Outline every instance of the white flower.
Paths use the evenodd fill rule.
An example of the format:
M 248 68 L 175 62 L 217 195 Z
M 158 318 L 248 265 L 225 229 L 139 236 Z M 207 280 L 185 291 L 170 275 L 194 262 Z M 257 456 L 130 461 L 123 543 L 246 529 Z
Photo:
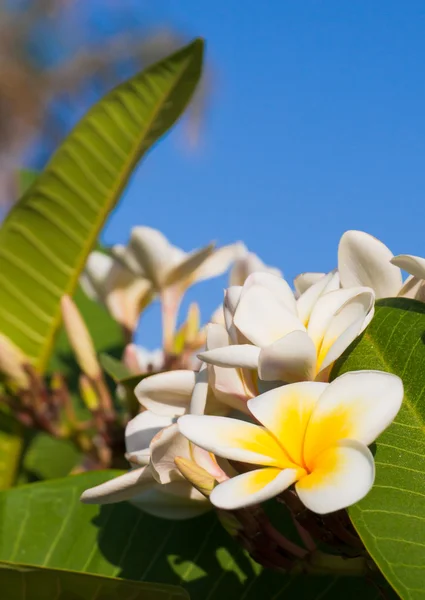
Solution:
M 283 276 L 280 270 L 276 268 L 268 266 L 254 253 L 249 251 L 243 244 L 240 244 L 239 254 L 234 261 L 229 277 L 229 286 L 238 286 L 243 285 L 249 275 L 255 272 L 268 272 L 278 276 Z
M 159 292 L 168 287 L 177 285 L 183 289 L 194 283 L 220 275 L 226 271 L 240 252 L 241 244 L 233 244 L 216 249 L 212 244 L 198 250 L 187 253 L 170 243 L 160 231 L 152 228 L 139 226 L 133 228 L 128 246 L 115 246 L 113 250 L 116 257 L 136 275 L 149 281 L 154 291 Z
M 82 502 L 92 504 L 109 504 L 127 500 L 144 511 L 155 516 L 170 519 L 185 519 L 195 517 L 210 509 L 209 501 L 183 477 L 175 466 L 174 461 L 175 456 L 196 459 L 196 455 L 191 449 L 191 445 L 179 432 L 171 417 L 156 415 L 149 411 L 144 411 L 127 424 L 125 435 L 127 458 L 134 468 L 125 474 L 85 491 L 81 498 Z M 212 464 L 212 474 L 217 470 L 216 463 L 212 461 L 203 460 L 202 468 Z
M 400 255 L 395 257 L 388 247 L 379 240 L 371 235 L 361 231 L 351 230 L 344 233 L 341 238 L 338 251 L 338 270 L 340 278 L 341 288 L 348 288 L 355 286 L 367 286 L 375 290 L 376 299 L 390 297 L 402 297 L 413 298 L 421 301 L 425 301 L 425 259 L 410 255 Z M 293 281 L 298 294 L 302 293 L 315 283 L 323 279 L 324 273 L 303 273 Z M 411 276 L 403 283 L 401 269 L 406 270 Z
M 128 369 L 133 373 L 137 374 L 142 373 L 156 373 L 160 371 L 164 368 L 164 353 L 162 349 L 158 349 L 151 351 L 141 346 L 134 344 L 129 344 L 124 348 L 123 358 L 123 362 Z
M 347 507 L 363 498 L 373 486 L 375 472 L 373 456 L 367 447 L 390 425 L 400 408 L 403 397 L 402 380 L 392 374 L 375 371 L 360 371 L 345 374 L 329 384 L 314 382 L 304 382 L 283 386 L 264 393 L 248 402 L 249 411 L 262 426 L 224 417 L 185 415 L 178 420 L 179 429 L 189 440 L 217 456 L 244 463 L 259 465 L 259 469 L 251 470 L 219 484 L 212 492 L 210 498 L 213 504 L 222 509 L 236 509 L 259 503 L 276 496 L 294 484 L 299 497 L 308 509 L 322 515 Z
M 152 292 L 150 283 L 145 279 L 138 277 L 111 257 L 103 253 L 96 251 L 90 254 L 84 271 L 80 279 L 81 286 L 86 294 L 94 301 L 104 304 L 114 319 L 130 332 L 134 331 L 138 321 L 140 313 L 143 309 L 152 300 Z
M 255 273 L 250 275 L 242 287 L 232 286 L 225 292 L 224 315 L 226 330 L 218 324 L 213 327 L 222 329 L 223 344 L 198 355 L 202 360 L 218 367 L 239 369 L 246 390 L 251 388 L 251 382 L 244 374 L 256 370 L 261 381 L 269 382 L 281 381 L 287 383 L 305 380 L 326 380 L 333 363 L 356 337 L 363 331 L 372 318 L 374 310 L 374 294 L 371 288 L 359 287 L 342 290 L 333 288 L 338 284 L 336 276 L 331 273 L 304 292 L 297 301 L 285 280 L 267 273 Z

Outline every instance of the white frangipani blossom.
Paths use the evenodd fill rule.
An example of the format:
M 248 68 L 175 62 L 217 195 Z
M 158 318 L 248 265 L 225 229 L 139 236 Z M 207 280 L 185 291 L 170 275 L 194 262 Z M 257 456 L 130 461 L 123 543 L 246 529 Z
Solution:
M 260 425 L 223 417 L 187 415 L 179 418 L 178 425 L 183 435 L 194 443 L 217 456 L 249 465 L 259 465 L 257 469 L 247 471 L 218 484 L 211 493 L 210 500 L 218 508 L 232 510 L 260 503 L 278 495 L 294 484 L 299 498 L 308 509 L 321 515 L 345 508 L 362 499 L 370 490 L 374 481 L 375 469 L 373 456 L 368 447 L 392 422 L 400 408 L 403 398 L 403 385 L 401 379 L 389 373 L 374 371 L 358 371 L 343 375 L 329 384 L 318 382 L 301 382 L 276 388 L 248 401 L 249 410 Z
M 283 276 L 280 270 L 274 267 L 268 266 L 254 253 L 249 251 L 244 244 L 240 244 L 239 254 L 235 259 L 229 275 L 229 286 L 236 286 L 243 285 L 249 275 L 255 272 L 267 272 L 279 276 Z
M 338 250 L 338 270 L 341 288 L 347 288 L 358 286 L 367 286 L 374 290 L 377 299 L 389 297 L 404 297 L 425 301 L 425 259 L 416 256 L 408 255 L 394 256 L 390 249 L 382 242 L 373 236 L 363 231 L 349 230 L 342 235 Z M 310 273 L 300 274 L 294 281 L 295 289 L 298 294 L 302 293 L 315 283 L 324 278 L 324 273 Z M 403 283 L 401 269 L 407 271 L 410 275 Z
M 337 275 L 330 274 L 309 288 L 296 300 L 286 280 L 267 273 L 254 273 L 247 278 L 244 286 L 233 286 L 226 291 L 223 310 L 225 327 L 215 323 L 216 332 L 221 327 L 223 343 L 200 354 L 200 359 L 219 368 L 237 369 L 246 391 L 257 384 L 253 372 L 257 371 L 260 382 L 291 382 L 307 380 L 326 380 L 333 363 L 356 337 L 363 331 L 374 315 L 374 291 L 367 287 L 355 287 L 345 290 L 335 288 L 338 284 Z M 251 378 L 246 377 L 245 373 L 251 373 Z M 225 338 L 227 332 L 227 344 Z
M 95 487 L 85 491 L 81 498 L 82 502 L 90 504 L 106 504 L 127 501 L 144 511 L 158 517 L 177 520 L 195 517 L 209 510 L 211 506 L 207 499 L 182 476 L 174 464 L 174 457 L 188 457 L 195 462 L 197 456 L 188 440 L 179 433 L 177 426 L 170 417 L 156 415 L 149 411 L 144 411 L 128 423 L 125 435 L 127 458 L 133 467 L 129 472 Z M 208 459 L 204 453 L 202 467 L 210 468 L 212 476 L 216 476 L 219 470 L 213 458 Z
M 134 331 L 138 321 L 140 313 L 143 309 L 152 299 L 152 291 L 149 282 L 142 278 L 136 277 L 133 273 L 110 256 L 97 250 L 90 254 L 84 271 L 80 279 L 81 286 L 88 297 L 97 302 L 104 304 L 114 319 L 130 332 Z

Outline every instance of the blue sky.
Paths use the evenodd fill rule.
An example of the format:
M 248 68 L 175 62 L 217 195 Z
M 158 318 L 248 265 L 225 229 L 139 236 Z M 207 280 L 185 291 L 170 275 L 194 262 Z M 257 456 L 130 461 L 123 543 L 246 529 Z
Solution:
M 338 240 L 346 229 L 363 229 L 379 237 L 396 253 L 425 254 L 424 222 L 425 176 L 425 82 L 423 61 L 425 56 L 425 4 L 421 1 L 401 2 L 397 0 L 342 2 L 335 0 L 318 1 L 230 2 L 161 1 L 152 10 L 155 17 L 173 23 L 191 36 L 203 36 L 207 43 L 207 57 L 214 72 L 215 88 L 199 148 L 192 153 L 184 144 L 184 132 L 180 126 L 158 145 L 143 162 L 102 236 L 107 243 L 125 242 L 131 227 L 139 223 L 159 228 L 176 244 L 188 250 L 216 239 L 221 245 L 241 239 L 266 262 L 282 269 L 289 281 L 302 270 L 329 270 L 335 266 Z M 194 287 L 189 298 L 199 300 L 205 320 L 220 301 L 226 278 Z M 159 342 L 157 310 L 147 313 L 138 340 L 150 348 Z

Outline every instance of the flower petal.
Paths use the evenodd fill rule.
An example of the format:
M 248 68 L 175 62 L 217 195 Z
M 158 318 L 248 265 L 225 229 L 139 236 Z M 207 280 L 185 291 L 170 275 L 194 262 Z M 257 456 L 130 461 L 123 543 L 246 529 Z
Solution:
M 297 302 L 298 316 L 305 326 L 307 326 L 312 311 L 316 302 L 322 294 L 339 289 L 340 282 L 339 281 L 339 274 L 334 272 L 329 273 L 313 284 L 298 298 Z
M 248 252 L 245 247 L 245 254 L 236 260 L 229 277 L 230 286 L 239 285 L 243 285 L 249 275 L 256 272 L 262 272 L 271 273 L 281 278 L 282 274 L 279 269 L 267 266 L 254 252 Z
M 260 503 L 276 496 L 285 490 L 297 480 L 297 478 L 303 475 L 303 470 L 293 469 L 263 468 L 245 473 L 229 479 L 215 487 L 210 496 L 211 503 L 219 508 L 226 510 L 233 510 Z
M 187 370 L 177 370 L 156 374 L 145 378 L 137 385 L 134 392 L 141 405 L 158 415 L 165 416 L 177 416 L 185 413 L 189 405 L 195 383 L 195 372 Z
M 404 270 L 408 272 L 408 273 L 421 279 L 425 279 L 425 259 L 417 256 L 411 255 L 399 255 L 391 259 L 391 263 Z
M 186 481 L 174 481 L 167 484 L 160 484 L 156 483 L 151 489 L 148 489 L 137 496 L 131 499 L 131 503 L 142 511 L 159 518 L 171 520 L 184 520 L 196 517 L 210 510 L 211 505 L 208 499 Z
M 103 252 L 93 251 L 88 257 L 85 269 L 80 278 L 80 284 L 87 296 L 93 300 L 98 301 L 103 301 L 104 295 L 105 283 L 115 262 L 112 258 Z
M 148 464 L 150 457 L 150 444 L 152 440 L 164 427 L 167 427 L 173 423 L 172 417 L 166 416 L 160 416 L 155 414 L 148 410 L 146 410 L 130 420 L 126 427 L 125 434 L 125 438 L 126 450 L 130 460 L 132 456 L 137 460 L 138 464 Z
M 214 244 L 209 244 L 209 245 L 186 255 L 185 259 L 170 269 L 164 281 L 164 285 L 169 286 L 181 282 L 187 284 L 195 282 L 197 279 L 196 275 L 197 271 L 211 256 L 214 251 Z
M 206 351 L 198 354 L 198 358 L 206 363 L 222 367 L 237 367 L 251 369 L 257 369 L 259 356 L 260 352 L 260 348 L 252 345 L 244 344 L 246 345 L 231 345 Z
M 161 287 L 168 273 L 173 262 L 173 253 L 172 246 L 163 234 L 159 231 L 149 227 L 140 226 L 132 228 L 130 241 L 126 251 L 131 254 L 140 266 L 142 271 L 148 279 L 152 281 L 157 288 Z
M 174 458 L 180 457 L 192 460 L 189 441 L 180 432 L 177 423 L 175 423 L 157 433 L 151 444 L 151 467 L 153 475 L 158 482 L 164 484 L 177 480 L 182 480 L 182 475 L 175 465 Z
M 413 299 L 420 299 L 417 297 L 422 295 L 422 288 L 424 284 L 424 280 L 414 276 L 410 275 L 406 280 L 403 285 L 398 295 L 400 297 L 408 298 Z
M 315 344 L 318 352 L 318 366 L 319 368 L 327 352 L 336 339 L 353 323 L 363 317 L 366 323 L 374 307 L 374 293 L 371 288 L 357 287 L 358 288 L 342 289 L 330 292 L 321 296 L 316 303 L 311 314 L 307 330 L 309 335 Z
M 248 408 L 255 418 L 269 430 L 281 444 L 292 461 L 299 465 L 303 465 L 303 445 L 306 428 L 313 410 L 321 396 L 328 386 L 324 383 L 312 382 L 300 382 L 279 387 L 264 393 L 248 401 Z
M 152 487 L 155 483 L 151 470 L 149 466 L 144 466 L 141 468 L 134 469 L 120 476 L 110 480 L 93 488 L 86 490 L 82 495 L 80 499 L 84 504 L 109 504 L 129 500 L 146 489 Z
M 202 364 L 200 370 L 195 373 L 195 384 L 191 398 L 190 405 L 189 413 L 196 415 L 202 415 L 204 414 L 207 401 L 209 384 L 208 381 L 209 378 L 208 371 L 206 364 Z
M 375 471 L 373 456 L 368 448 L 363 444 L 354 440 L 341 440 L 318 455 L 315 460 L 312 472 L 298 481 L 296 485 L 298 496 L 308 509 L 319 514 L 325 514 L 345 508 L 361 500 L 371 489 L 374 481 Z
M 242 292 L 242 297 L 253 286 L 260 286 L 269 290 L 289 311 L 295 315 L 297 315 L 297 308 L 294 294 L 286 280 L 269 272 L 254 272 L 246 280 Z
M 277 341 L 261 350 L 258 362 L 258 373 L 261 380 L 268 381 L 281 381 L 289 383 L 314 379 L 316 363 L 316 348 L 313 342 L 306 332 L 300 331 L 294 331 Z
M 386 245 L 374 237 L 362 231 L 346 231 L 341 238 L 338 251 L 338 268 L 340 275 L 342 287 L 347 288 L 355 286 L 368 286 L 374 289 L 377 298 L 397 296 L 402 284 L 402 278 L 400 269 L 390 263 L 393 255 Z
M 305 272 L 297 276 L 294 280 L 294 285 L 296 292 L 296 297 L 300 296 L 308 289 L 317 282 L 321 280 L 327 273 L 315 272 Z
M 401 379 L 395 375 L 389 373 L 377 371 L 357 371 L 347 373 L 334 380 L 323 393 L 312 414 L 306 432 L 304 446 L 304 461 L 307 466 L 323 451 L 342 439 L 356 440 L 366 445 L 371 444 L 392 422 L 400 409 L 403 398 L 403 384 Z
M 251 342 L 259 347 L 263 347 L 267 346 L 295 330 L 306 330 L 301 322 L 270 289 L 257 285 L 251 285 L 242 295 L 234 316 L 234 323 L 239 332 Z
M 227 245 L 217 249 L 210 255 L 196 271 L 195 275 L 196 281 L 201 281 L 222 275 L 243 252 L 245 247 L 243 243 L 239 242 L 233 244 Z
M 271 434 L 258 425 L 226 417 L 185 415 L 178 420 L 180 432 L 195 444 L 218 456 L 238 461 L 268 466 L 277 466 L 282 468 L 292 466 L 286 454 Z
M 225 290 L 224 296 L 223 309 L 225 325 L 230 338 L 233 343 L 239 343 L 239 339 L 240 337 L 236 329 L 233 321 L 236 310 L 239 303 L 242 291 L 242 287 L 238 286 L 232 286 Z

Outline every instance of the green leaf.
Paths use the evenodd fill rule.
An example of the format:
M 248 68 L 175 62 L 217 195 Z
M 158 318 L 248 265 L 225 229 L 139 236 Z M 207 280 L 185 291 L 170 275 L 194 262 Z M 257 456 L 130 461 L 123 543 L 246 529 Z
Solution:
M 0 490 L 4 490 L 13 486 L 17 478 L 21 456 L 24 444 L 22 426 L 11 416 L 0 410 Z
M 117 473 L 113 472 L 93 472 L 54 481 L 29 485 L 0 493 L 0 561 L 26 564 L 134 580 L 151 581 L 181 585 L 189 591 L 192 600 L 222 600 L 236 598 L 243 600 L 299 598 L 306 600 L 330 600 L 344 597 L 348 600 L 378 600 L 381 594 L 376 587 L 360 578 L 294 575 L 262 570 L 225 531 L 213 512 L 189 521 L 168 521 L 149 516 L 127 503 L 103 506 L 83 505 L 79 502 L 79 495 L 86 489 L 104 481 Z
M 60 299 L 63 294 L 73 295 L 79 276 L 109 213 L 115 205 L 127 183 L 134 168 L 147 151 L 175 122 L 188 104 L 200 78 L 202 63 L 203 41 L 196 41 L 112 90 L 84 116 L 55 154 L 44 171 L 8 215 L 0 231 L 0 330 L 26 353 L 40 371 L 44 370 L 52 350 L 55 335 L 61 322 Z
M 15 566 L 5 563 L 0 563 L 0 587 L 6 600 L 93 600 L 97 599 L 101 600 L 188 600 L 189 596 L 182 588 L 150 583 L 128 582 L 110 578 L 51 569 L 37 568 L 26 566 Z
M 40 432 L 32 439 L 23 461 L 23 468 L 32 479 L 36 478 L 40 480 L 60 478 L 69 474 L 74 467 L 81 459 L 81 454 L 74 443 L 69 440 L 65 440 L 57 439 L 45 433 Z
M 18 172 L 18 196 L 21 197 L 30 187 L 35 181 L 39 173 L 37 171 L 29 169 L 23 169 Z
M 101 353 L 99 357 L 99 361 L 102 367 L 107 374 L 113 379 L 115 383 L 118 383 L 124 379 L 127 379 L 131 377 L 131 373 L 124 364 L 120 361 L 109 355 L 105 353 Z
M 376 481 L 372 490 L 366 498 L 349 510 L 351 518 L 367 549 L 386 577 L 401 597 L 411 600 L 423 598 L 425 575 L 425 352 L 425 304 L 405 299 L 386 299 L 378 302 L 374 318 L 361 338 L 352 344 L 338 361 L 332 372 L 332 378 L 345 372 L 366 369 L 376 369 L 394 373 L 404 380 L 405 396 L 402 407 L 394 422 L 376 442 Z

